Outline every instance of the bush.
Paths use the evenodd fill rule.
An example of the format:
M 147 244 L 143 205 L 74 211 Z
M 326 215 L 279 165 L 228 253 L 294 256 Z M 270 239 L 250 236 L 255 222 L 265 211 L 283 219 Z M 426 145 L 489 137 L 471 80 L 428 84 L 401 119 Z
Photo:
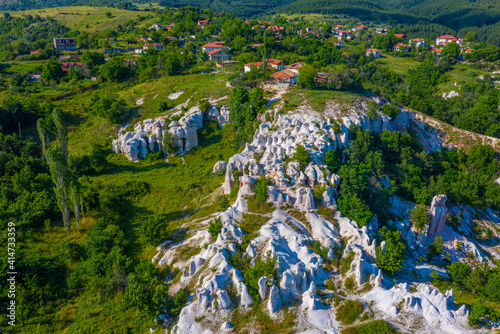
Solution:
M 211 221 L 209 227 L 208 231 L 214 239 L 217 239 L 218 234 L 221 232 L 222 228 L 222 224 L 219 216 L 215 220 Z
M 345 324 L 352 324 L 359 316 L 364 310 L 364 305 L 357 300 L 347 300 L 337 308 L 336 313 L 336 319 L 341 322 Z
M 272 184 L 272 182 L 266 179 L 266 178 L 264 174 L 257 180 L 255 189 L 256 197 L 259 202 L 266 202 L 268 197 L 268 186 Z
M 344 275 L 349 271 L 351 264 L 354 259 L 355 253 L 351 251 L 348 255 L 340 260 L 340 270 L 342 275 Z
M 311 162 L 311 157 L 310 159 L 309 154 L 306 150 L 305 147 L 299 144 L 300 145 L 297 145 L 296 151 L 294 154 L 293 159 L 299 162 L 299 170 L 304 171 L 307 165 Z
M 144 220 L 140 226 L 139 230 L 141 235 L 146 242 L 151 245 L 156 245 L 162 241 L 163 241 L 166 235 L 166 231 L 168 227 L 168 219 L 166 215 L 162 214 L 157 214 L 159 215 L 154 215 L 150 216 Z
M 402 236 L 400 230 L 396 230 L 392 231 L 384 227 L 380 232 L 381 237 L 385 240 L 385 247 L 383 250 L 380 246 L 376 248 L 376 263 L 378 267 L 388 272 L 392 275 L 402 270 L 402 264 L 406 257 L 406 248 L 407 250 L 406 240 Z
M 418 204 L 417 206 L 410 211 L 410 220 L 418 231 L 421 232 L 425 231 L 425 228 L 430 224 L 430 220 L 429 215 L 427 211 L 427 207 L 426 206 L 422 204 Z
M 375 320 L 367 323 L 355 326 L 349 327 L 342 330 L 342 334 L 391 334 L 395 332 L 389 324 L 383 320 Z

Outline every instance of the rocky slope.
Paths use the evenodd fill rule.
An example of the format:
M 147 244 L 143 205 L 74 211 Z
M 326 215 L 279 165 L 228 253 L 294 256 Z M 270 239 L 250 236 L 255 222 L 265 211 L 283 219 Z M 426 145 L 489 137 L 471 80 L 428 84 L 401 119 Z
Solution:
M 344 325 L 336 319 L 335 307 L 332 298 L 361 301 L 366 313 L 377 319 L 383 319 L 402 332 L 441 333 L 463 333 L 472 332 L 467 323 L 468 311 L 465 306 L 454 304 L 453 291 L 439 292 L 427 283 L 431 270 L 437 268 L 417 262 L 435 236 L 441 236 L 453 261 L 466 261 L 471 252 L 477 260 L 490 262 L 499 255 L 495 249 L 467 239 L 473 219 L 489 225 L 500 222 L 498 214 L 490 210 L 485 212 L 465 206 L 447 206 L 446 195 L 435 196 L 430 209 L 431 223 L 426 231 L 418 234 L 409 220 L 409 212 L 415 205 L 395 196 L 391 198 L 391 211 L 397 214 L 398 220 L 390 223 L 400 229 L 409 246 L 409 254 L 398 282 L 387 280 L 375 263 L 375 232 L 378 226 L 376 216 L 367 226 L 359 227 L 357 223 L 343 216 L 336 208 L 337 193 L 340 177 L 327 171 L 323 159 L 325 152 L 349 145 L 348 128 L 352 123 L 373 131 L 413 131 L 429 152 L 447 145 L 445 132 L 422 121 L 411 112 L 404 109 L 392 120 L 383 113 L 368 118 L 366 100 L 350 106 L 329 102 L 323 114 L 319 114 L 304 106 L 286 115 L 280 114 L 279 109 L 268 111 L 271 122 L 263 122 L 243 151 L 226 161 L 219 161 L 214 167 L 214 172 L 225 172 L 225 180 L 222 186 L 222 193 L 230 194 L 234 186 L 238 186 L 238 198 L 227 210 L 190 225 L 191 236 L 178 244 L 162 243 L 153 261 L 156 265 L 181 269 L 181 277 L 170 281 L 173 291 L 187 286 L 192 293 L 178 320 L 170 319 L 159 321 L 158 325 L 173 326 L 172 333 L 234 333 L 234 325 L 256 334 L 260 330 L 255 322 L 234 324 L 235 314 L 247 314 L 258 308 L 277 323 L 293 317 L 293 329 L 300 333 L 340 333 Z M 277 277 L 261 277 L 253 288 L 231 261 L 233 257 L 245 242 L 243 258 L 250 258 L 252 263 L 270 253 L 277 258 Z M 245 233 L 241 227 L 252 212 L 249 198 L 253 195 L 256 181 L 262 174 L 273 183 L 268 188 L 269 201 L 273 206 L 272 212 L 253 212 L 262 222 L 251 235 L 251 240 L 244 241 Z M 302 173 L 299 169 L 299 162 L 290 161 L 299 143 L 308 150 L 312 160 Z M 325 186 L 321 205 L 335 214 L 322 215 L 317 211 L 312 188 L 318 185 Z M 462 228 L 456 232 L 444 224 L 447 211 L 461 212 Z M 339 256 L 351 258 L 350 268 L 343 274 L 329 264 Z M 214 243 L 207 226 L 217 217 L 221 220 L 222 229 Z M 185 247 L 199 247 L 199 253 L 184 260 L 178 254 Z M 235 184 L 234 169 L 240 173 L 239 184 Z M 390 186 L 386 176 L 379 181 L 382 186 Z M 347 279 L 354 280 L 354 287 L 347 288 Z M 250 294 L 250 288 L 258 289 L 258 294 Z M 459 251 L 456 246 L 459 241 L 462 246 Z M 319 254 L 318 249 L 327 251 Z

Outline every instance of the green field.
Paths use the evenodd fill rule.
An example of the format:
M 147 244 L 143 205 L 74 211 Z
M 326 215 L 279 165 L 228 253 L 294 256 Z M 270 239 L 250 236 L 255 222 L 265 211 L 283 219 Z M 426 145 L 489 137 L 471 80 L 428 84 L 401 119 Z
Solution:
M 69 7 L 62 7 L 41 9 L 22 11 L 9 12 L 11 16 L 16 17 L 27 15 L 37 16 L 38 15 L 43 18 L 51 17 L 69 28 L 74 29 L 92 32 L 98 32 L 107 29 L 112 29 L 121 24 L 125 24 L 127 21 L 135 19 L 141 16 L 148 16 L 148 13 L 140 11 L 130 11 L 121 9 L 89 6 L 71 6 Z M 148 18 L 140 22 L 140 27 L 147 26 L 153 23 L 153 18 Z M 105 15 L 108 11 L 112 14 L 109 18 Z M 0 15 L 4 15 L 1 11 Z
M 376 59 L 375 62 L 383 66 L 388 68 L 394 72 L 401 75 L 406 75 L 410 69 L 415 68 L 421 63 L 411 58 L 406 58 L 398 57 L 387 54 L 383 52 L 381 58 Z

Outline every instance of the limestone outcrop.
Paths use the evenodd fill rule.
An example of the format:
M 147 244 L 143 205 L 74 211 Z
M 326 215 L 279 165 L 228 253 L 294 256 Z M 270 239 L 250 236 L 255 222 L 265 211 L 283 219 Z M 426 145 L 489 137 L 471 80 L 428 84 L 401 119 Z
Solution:
M 201 129 L 203 125 L 203 115 L 199 108 L 194 107 L 184 116 L 178 121 L 172 121 L 168 126 L 165 122 L 158 120 L 146 119 L 140 124 L 136 125 L 133 132 L 118 133 L 118 139 L 113 140 L 112 145 L 114 153 L 123 153 L 130 161 L 137 161 L 142 159 L 146 159 L 148 153 L 160 151 L 162 146 L 162 140 L 167 132 L 173 136 L 179 148 L 178 154 L 182 155 L 198 145 L 198 141 L 197 130 Z

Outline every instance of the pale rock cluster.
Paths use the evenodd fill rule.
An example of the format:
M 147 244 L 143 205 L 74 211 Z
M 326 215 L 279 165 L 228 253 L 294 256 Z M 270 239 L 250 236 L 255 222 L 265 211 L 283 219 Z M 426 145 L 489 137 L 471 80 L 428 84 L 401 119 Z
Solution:
M 162 146 L 162 139 L 167 132 L 171 134 L 177 142 L 179 149 L 178 153 L 182 155 L 198 145 L 197 130 L 201 129 L 203 125 L 203 115 L 199 108 L 194 107 L 184 116 L 178 121 L 172 121 L 168 126 L 164 121 L 148 119 L 144 120 L 141 124 L 137 124 L 133 132 L 118 133 L 118 139 L 113 140 L 112 146 L 115 153 L 123 153 L 130 161 L 137 161 L 141 159 L 146 159 L 148 152 L 156 152 L 160 150 Z
M 373 301 L 376 310 L 383 312 L 391 320 L 401 323 L 408 319 L 414 323 L 419 323 L 420 328 L 419 333 L 449 333 L 449 334 L 470 332 L 468 324 L 468 316 L 469 312 L 463 304 L 458 310 L 454 310 L 453 304 L 454 302 L 453 290 L 449 290 L 444 295 L 427 284 L 419 284 L 414 292 L 410 292 L 406 283 L 401 283 L 387 290 L 382 287 L 376 287 L 361 297 L 361 299 L 369 302 Z
M 419 285 L 416 292 L 410 292 L 407 285 L 401 284 L 388 289 L 392 282 L 386 279 L 375 263 L 376 254 L 375 234 L 378 228 L 377 216 L 363 228 L 337 211 L 329 219 L 317 214 L 312 187 L 319 185 L 325 187 L 321 200 L 325 207 L 336 209 L 340 176 L 329 172 L 323 161 L 325 152 L 347 146 L 349 125 L 356 124 L 372 131 L 414 131 L 428 150 L 440 148 L 443 143 L 440 135 L 413 118 L 411 113 L 404 110 L 393 120 L 382 114 L 373 121 L 363 111 L 367 104 L 362 104 L 356 108 L 338 113 L 339 109 L 328 104 L 325 111 L 326 119 L 311 112 L 288 115 L 276 114 L 274 122 L 262 122 L 252 142 L 226 162 L 218 161 L 213 169 L 213 173 L 226 172 L 222 192 L 229 195 L 235 185 L 234 170 L 240 172 L 237 201 L 227 210 L 219 215 L 222 225 L 222 230 L 214 243 L 205 228 L 177 245 L 161 245 L 153 261 L 159 265 L 173 265 L 182 270 L 181 285 L 194 284 L 197 288 L 182 311 L 172 333 L 224 333 L 232 331 L 230 312 L 238 307 L 242 313 L 255 302 L 241 272 L 231 265 L 229 257 L 236 254 L 238 244 L 242 244 L 244 232 L 239 227 L 247 210 L 246 198 L 254 194 L 257 181 L 263 175 L 273 183 L 268 188 L 269 201 L 275 205 L 274 213 L 265 215 L 267 221 L 262 225 L 245 250 L 244 257 L 249 257 L 254 264 L 255 259 L 270 254 L 278 259 L 277 282 L 274 277 L 261 277 L 258 281 L 258 298 L 273 319 L 279 319 L 284 307 L 296 305 L 301 331 L 312 332 L 340 333 L 339 324 L 335 319 L 329 305 L 325 305 L 318 296 L 317 290 L 332 274 L 323 268 L 324 259 L 310 249 L 315 241 L 328 250 L 326 257 L 333 258 L 336 250 L 341 250 L 342 239 L 346 240 L 343 256 L 354 253 L 354 258 L 346 275 L 354 277 L 358 286 L 369 283 L 373 289 L 361 297 L 362 301 L 374 302 L 373 309 L 385 319 L 413 325 L 416 319 L 420 322 L 417 328 L 424 333 L 467 333 L 467 311 L 464 306 L 457 310 L 453 308 L 453 292 L 441 294 L 426 284 Z M 430 211 L 431 221 L 428 232 L 418 234 L 407 217 L 414 205 L 392 195 L 390 211 L 405 218 L 401 221 L 391 222 L 402 231 L 414 258 L 420 256 L 422 251 L 438 235 L 442 236 L 448 248 L 456 239 L 464 240 L 464 247 L 470 247 L 465 238 L 445 225 L 446 213 L 457 209 L 446 207 L 446 196 L 440 195 L 433 199 Z M 177 250 L 184 245 L 202 245 L 201 252 L 185 262 L 175 262 Z M 299 163 L 292 158 L 299 144 L 304 146 L 313 160 L 301 170 Z M 379 181 L 382 187 L 390 187 L 389 177 L 383 177 Z M 212 218 L 198 223 L 197 227 L 207 225 Z M 292 208 L 301 215 L 300 220 L 292 215 Z M 209 118 L 221 116 L 211 109 Z M 230 297 L 229 291 L 236 293 L 236 300 Z
M 213 105 L 208 114 L 209 119 L 218 121 L 220 127 L 224 126 L 225 124 L 229 123 L 230 119 L 230 111 L 229 106 L 225 105 L 223 106 L 219 109 L 217 106 Z

